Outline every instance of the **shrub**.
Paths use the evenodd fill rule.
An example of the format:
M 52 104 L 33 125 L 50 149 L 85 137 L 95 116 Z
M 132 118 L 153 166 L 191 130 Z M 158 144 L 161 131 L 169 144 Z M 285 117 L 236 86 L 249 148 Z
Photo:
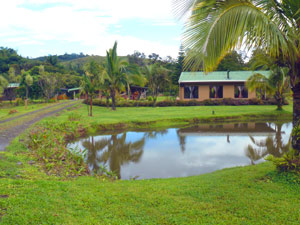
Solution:
M 49 103 L 53 103 L 57 101 L 55 99 L 51 99 L 50 98 Z
M 90 174 L 88 168 L 84 161 L 84 156 L 85 152 L 81 152 L 81 154 L 77 154 L 76 152 L 72 152 L 66 148 L 66 142 L 65 138 L 67 134 L 75 134 L 76 132 L 73 127 L 74 124 L 68 123 L 57 125 L 58 126 L 49 123 L 44 125 L 48 127 L 35 127 L 31 129 L 26 139 L 26 143 L 29 149 L 36 160 L 41 166 L 45 172 L 49 175 L 68 176 L 74 176 Z
M 276 105 L 276 101 L 273 99 L 264 100 L 254 99 L 238 99 L 224 98 L 222 99 L 207 99 L 203 101 L 192 100 L 188 101 L 177 100 L 169 99 L 163 101 L 157 102 L 156 101 L 156 106 L 158 107 L 177 106 L 209 106 L 228 105 L 232 106 L 247 105 Z M 130 100 L 124 101 L 124 100 L 116 102 L 116 107 L 152 107 L 154 104 L 153 98 L 150 95 L 147 99 L 147 101 L 143 100 Z M 94 105 L 99 106 L 106 107 L 106 101 L 101 100 L 96 98 L 93 102 Z M 111 102 L 110 101 L 109 106 L 111 106 Z M 286 105 L 289 102 L 285 102 Z M 83 102 L 86 103 L 86 100 Z
M 300 174 L 300 152 L 293 149 L 292 148 L 289 152 L 284 155 L 282 156 L 284 157 L 277 158 L 271 155 L 270 154 L 267 158 L 266 156 L 266 160 L 273 162 L 273 163 L 280 172 L 294 172 Z
M 252 105 L 263 105 L 264 103 L 261 99 L 253 98 L 251 99 L 249 99 L 249 104 Z M 267 104 L 269 102 L 266 101 L 265 103 Z
M 16 98 L 15 101 L 15 106 L 25 105 L 24 104 L 24 102 L 22 98 Z
M 148 96 L 147 99 L 149 101 L 153 101 L 153 97 L 152 96 Z

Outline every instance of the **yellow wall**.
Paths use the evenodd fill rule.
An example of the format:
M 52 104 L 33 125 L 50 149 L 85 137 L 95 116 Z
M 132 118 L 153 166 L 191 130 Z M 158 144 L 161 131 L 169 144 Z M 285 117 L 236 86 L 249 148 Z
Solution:
M 248 97 L 249 99 L 254 98 L 256 98 L 256 92 L 255 91 L 253 92 L 248 92 Z
M 198 90 L 199 98 L 196 100 L 202 101 L 208 99 L 209 99 L 209 94 L 210 88 L 209 90 L 209 85 L 200 85 L 199 87 L 198 85 Z
M 195 100 L 202 101 L 207 99 L 211 99 L 209 98 L 209 94 L 210 88 L 209 90 L 209 85 L 198 85 L 198 94 L 199 98 L 197 99 L 184 99 L 184 87 L 179 87 L 179 96 L 180 100 L 188 101 L 191 100 Z M 223 85 L 223 98 L 230 98 L 234 99 L 234 85 Z M 248 99 L 255 98 L 256 98 L 256 93 L 254 92 L 248 92 Z
M 223 85 L 223 98 L 234 98 L 234 85 Z

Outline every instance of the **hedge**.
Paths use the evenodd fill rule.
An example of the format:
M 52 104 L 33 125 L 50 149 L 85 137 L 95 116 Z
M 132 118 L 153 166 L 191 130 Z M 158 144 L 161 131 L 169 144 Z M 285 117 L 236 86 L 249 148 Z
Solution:
M 225 98 L 223 99 L 209 99 L 202 101 L 190 100 L 192 101 L 182 101 L 176 100 L 178 101 L 167 100 L 158 102 L 157 101 L 155 106 L 157 107 L 180 106 L 209 106 L 226 105 L 230 106 L 251 105 L 277 105 L 275 99 L 260 100 L 255 98 L 251 99 L 237 99 Z M 122 100 L 124 101 L 120 101 L 116 102 L 116 107 L 153 107 L 154 105 L 154 101 L 142 100 L 137 101 L 131 100 L 125 101 L 127 100 Z M 106 101 L 105 101 L 98 99 L 94 99 L 93 101 L 93 105 L 106 107 L 107 105 Z M 288 101 L 285 101 L 284 105 L 288 105 Z M 111 102 L 109 102 L 108 106 L 110 107 L 111 106 Z M 86 100 L 83 102 L 86 103 Z

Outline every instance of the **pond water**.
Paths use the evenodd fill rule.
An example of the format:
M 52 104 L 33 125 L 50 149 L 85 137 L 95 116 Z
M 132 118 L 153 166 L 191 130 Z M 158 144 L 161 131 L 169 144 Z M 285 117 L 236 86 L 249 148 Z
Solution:
M 225 168 L 255 164 L 259 163 L 264 161 L 264 157 L 270 154 L 278 157 L 288 150 L 290 145 L 290 139 L 292 128 L 292 123 L 258 122 L 252 122 L 250 123 L 201 124 L 196 126 L 180 128 L 173 128 L 156 131 L 152 130 L 126 131 L 114 131 L 110 133 L 104 133 L 84 138 L 68 144 L 68 148 L 72 151 L 76 151 L 81 152 L 86 149 L 85 159 L 89 166 L 90 170 L 96 172 L 102 165 L 111 171 L 114 171 L 117 176 L 122 179 L 129 179 L 133 178 L 137 179 L 182 177 L 202 174 Z

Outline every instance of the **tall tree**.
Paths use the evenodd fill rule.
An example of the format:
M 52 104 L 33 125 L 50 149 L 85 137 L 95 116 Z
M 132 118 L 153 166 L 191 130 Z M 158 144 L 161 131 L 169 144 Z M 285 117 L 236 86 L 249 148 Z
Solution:
M 217 68 L 218 71 L 236 71 L 245 70 L 246 68 L 244 61 L 241 54 L 240 54 L 236 51 L 232 51 L 223 58 L 220 62 Z
M 25 109 L 27 109 L 28 99 L 30 85 L 31 87 L 33 83 L 33 79 L 29 72 L 23 72 L 22 80 L 21 81 L 20 85 L 24 87 L 26 91 L 25 100 Z
M 127 75 L 126 75 L 128 64 L 126 61 L 121 59 L 117 54 L 117 42 L 115 42 L 113 48 L 109 49 L 106 53 L 106 68 L 105 72 L 106 76 L 106 79 L 108 83 L 112 101 L 112 110 L 116 110 L 115 104 L 116 94 L 116 93 L 125 88 L 126 83 Z
M 57 89 L 58 81 L 57 77 L 54 74 L 46 72 L 44 68 L 45 67 L 41 65 L 39 68 L 39 74 L 38 83 L 43 93 L 43 94 L 48 102 L 53 95 L 56 89 Z
M 186 59 L 186 66 L 196 70 L 203 64 L 203 71 L 208 72 L 214 70 L 223 57 L 229 52 L 241 46 L 249 49 L 261 47 L 266 53 L 275 58 L 281 57 L 289 69 L 290 80 L 293 92 L 293 125 L 295 129 L 300 129 L 300 34 L 300 1 L 290 0 L 283 0 L 279 1 L 269 0 L 189 0 L 184 1 L 176 0 L 176 8 L 182 17 L 191 11 L 186 27 L 184 46 L 191 51 L 188 51 Z M 293 141 L 293 147 L 300 152 L 300 132 L 294 132 Z
M 100 85 L 104 83 L 103 70 L 103 68 L 98 64 L 94 61 L 91 61 L 84 66 L 85 72 L 85 74 L 83 80 L 81 84 L 82 89 L 85 93 L 87 96 L 87 100 L 89 101 L 90 105 L 89 116 L 93 116 L 92 111 L 93 99 L 95 96 L 97 91 L 99 91 L 100 87 Z
M 185 54 L 183 45 L 181 45 L 179 51 L 177 60 L 176 65 L 175 72 L 173 74 L 172 79 L 172 83 L 178 85 L 179 78 L 181 74 L 183 71 L 183 65 Z
M 2 76 L 0 74 L 0 96 L 1 96 L 4 90 L 7 86 L 8 85 L 8 81 Z
M 152 64 L 145 67 L 145 75 L 147 79 L 148 87 L 150 88 L 154 101 L 154 105 L 156 104 L 157 98 L 157 97 L 159 93 L 165 85 L 170 83 L 169 77 L 168 76 L 169 70 L 168 70 L 163 67 L 156 64 Z

